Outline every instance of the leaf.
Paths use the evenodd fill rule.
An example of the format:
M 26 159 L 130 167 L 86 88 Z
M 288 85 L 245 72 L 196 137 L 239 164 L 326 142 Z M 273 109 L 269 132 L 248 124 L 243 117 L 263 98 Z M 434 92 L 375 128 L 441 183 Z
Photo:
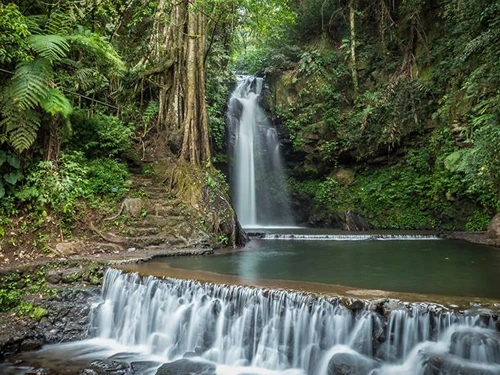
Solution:
M 41 56 L 51 61 L 59 61 L 64 58 L 67 54 L 69 50 L 69 46 L 68 42 L 65 37 L 58 35 L 36 34 L 28 37 L 28 42 L 32 48 L 34 50 Z
M 0 166 L 4 164 L 7 159 L 7 154 L 2 150 L 0 150 Z
M 29 148 L 35 141 L 40 124 L 40 119 L 38 114 L 35 111 L 29 110 L 22 112 L 10 112 L 8 116 L 1 121 L 0 122 L 0 126 L 5 126 L 8 140 L 12 146 L 16 151 L 21 152 Z
M 48 85 L 53 75 L 52 67 L 49 60 L 42 58 L 37 59 L 19 64 L 16 68 L 15 73 L 6 91 L 2 105 L 2 107 L 7 108 L 10 106 L 14 106 L 22 110 L 35 108 L 38 104 L 40 99 L 47 95 Z
M 5 195 L 5 189 L 3 185 L 3 184 L 0 183 L 0 198 L 4 197 Z
M 12 185 L 15 185 L 19 180 L 21 176 L 21 174 L 19 171 L 15 171 L 4 175 L 3 177 L 6 182 Z
M 52 115 L 60 114 L 63 118 L 67 118 L 73 111 L 73 108 L 69 101 L 63 93 L 57 89 L 53 88 L 48 89 L 45 97 L 41 98 L 40 104 L 44 110 L 48 113 Z
M 460 162 L 462 158 L 464 153 L 463 150 L 459 150 L 448 155 L 444 160 L 444 165 L 446 169 L 453 172 L 454 171 L 458 170 L 459 166 L 460 166 Z
M 19 158 L 15 155 L 11 154 L 7 156 L 7 162 L 13 167 L 17 169 L 21 168 L 20 167 Z

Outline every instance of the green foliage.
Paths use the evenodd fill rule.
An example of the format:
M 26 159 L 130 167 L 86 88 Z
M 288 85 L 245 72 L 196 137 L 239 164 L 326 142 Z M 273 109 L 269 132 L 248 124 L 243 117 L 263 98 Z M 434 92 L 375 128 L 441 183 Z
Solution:
M 19 61 L 24 61 L 29 59 L 29 51 L 30 47 L 26 39 L 30 34 L 28 24 L 28 20 L 24 17 L 15 4 L 11 3 L 0 6 L 0 64 L 9 63 Z
M 17 183 L 21 180 L 23 176 L 20 167 L 19 158 L 13 153 L 0 150 L 0 198 L 2 198 L 7 194 L 13 191 Z
M 86 156 L 91 158 L 96 157 L 106 157 L 118 155 L 129 150 L 131 138 L 133 132 L 131 128 L 127 127 L 120 119 L 114 116 L 109 116 L 101 114 L 90 114 L 83 111 L 77 111 L 71 116 L 72 132 L 69 137 L 69 144 L 72 149 L 85 152 Z
M 115 160 L 106 158 L 102 159 L 87 160 L 81 152 L 74 151 L 62 154 L 58 168 L 51 162 L 40 162 L 27 171 L 24 185 L 16 194 L 16 198 L 38 211 L 52 211 L 58 214 L 69 223 L 73 222 L 81 212 L 83 201 L 96 206 L 104 200 L 118 201 L 128 189 L 128 172 L 126 167 Z

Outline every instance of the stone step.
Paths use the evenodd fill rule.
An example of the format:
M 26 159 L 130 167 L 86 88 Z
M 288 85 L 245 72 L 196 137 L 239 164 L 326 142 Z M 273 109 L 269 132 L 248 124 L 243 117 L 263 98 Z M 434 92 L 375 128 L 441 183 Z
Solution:
M 145 236 L 131 237 L 127 237 L 130 243 L 137 244 L 144 246 L 148 246 L 159 245 L 166 243 L 169 239 L 162 237 L 152 235 L 154 236 Z
M 149 226 L 143 225 L 145 226 L 138 226 L 126 227 L 120 231 L 120 234 L 124 236 L 133 237 L 156 235 L 160 233 L 161 232 L 161 228 L 157 226 Z M 146 224 L 148 223 L 143 223 Z

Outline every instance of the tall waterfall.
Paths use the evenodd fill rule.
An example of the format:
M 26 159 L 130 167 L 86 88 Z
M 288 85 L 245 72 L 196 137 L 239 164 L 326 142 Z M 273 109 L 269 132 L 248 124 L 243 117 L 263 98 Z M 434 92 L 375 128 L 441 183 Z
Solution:
M 353 374 L 381 375 L 388 374 L 451 374 L 462 373 L 500 374 L 500 334 L 495 328 L 496 318 L 484 315 L 469 316 L 450 312 L 438 306 L 426 305 L 397 306 L 396 302 L 385 302 L 393 305 L 381 310 L 380 303 L 348 309 L 337 299 L 330 299 L 288 291 L 208 284 L 172 279 L 142 278 L 136 274 L 126 274 L 116 270 L 108 270 L 103 287 L 103 301 L 94 314 L 93 322 L 97 336 L 129 351 L 138 348 L 167 363 L 183 357 L 195 358 L 216 363 L 217 374 L 300 374 L 316 375 Z
M 239 220 L 243 227 L 281 226 L 293 224 L 283 164 L 278 135 L 259 104 L 263 85 L 263 78 L 243 76 L 238 79 L 238 84 L 231 96 L 228 106 L 228 128 L 231 162 L 230 177 L 232 194 L 235 207 Z

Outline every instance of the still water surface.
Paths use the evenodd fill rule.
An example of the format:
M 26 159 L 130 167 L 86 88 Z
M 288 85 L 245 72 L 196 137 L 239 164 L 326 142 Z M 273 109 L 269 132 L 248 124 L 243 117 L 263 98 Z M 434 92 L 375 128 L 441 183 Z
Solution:
M 225 253 L 211 256 L 166 258 L 146 263 L 144 267 L 154 268 L 156 263 L 166 263 L 173 268 L 208 271 L 235 276 L 247 279 L 276 279 L 345 285 L 360 288 L 385 290 L 397 292 L 479 297 L 500 298 L 500 249 L 453 240 L 355 240 L 314 240 L 252 239 L 243 251 Z

